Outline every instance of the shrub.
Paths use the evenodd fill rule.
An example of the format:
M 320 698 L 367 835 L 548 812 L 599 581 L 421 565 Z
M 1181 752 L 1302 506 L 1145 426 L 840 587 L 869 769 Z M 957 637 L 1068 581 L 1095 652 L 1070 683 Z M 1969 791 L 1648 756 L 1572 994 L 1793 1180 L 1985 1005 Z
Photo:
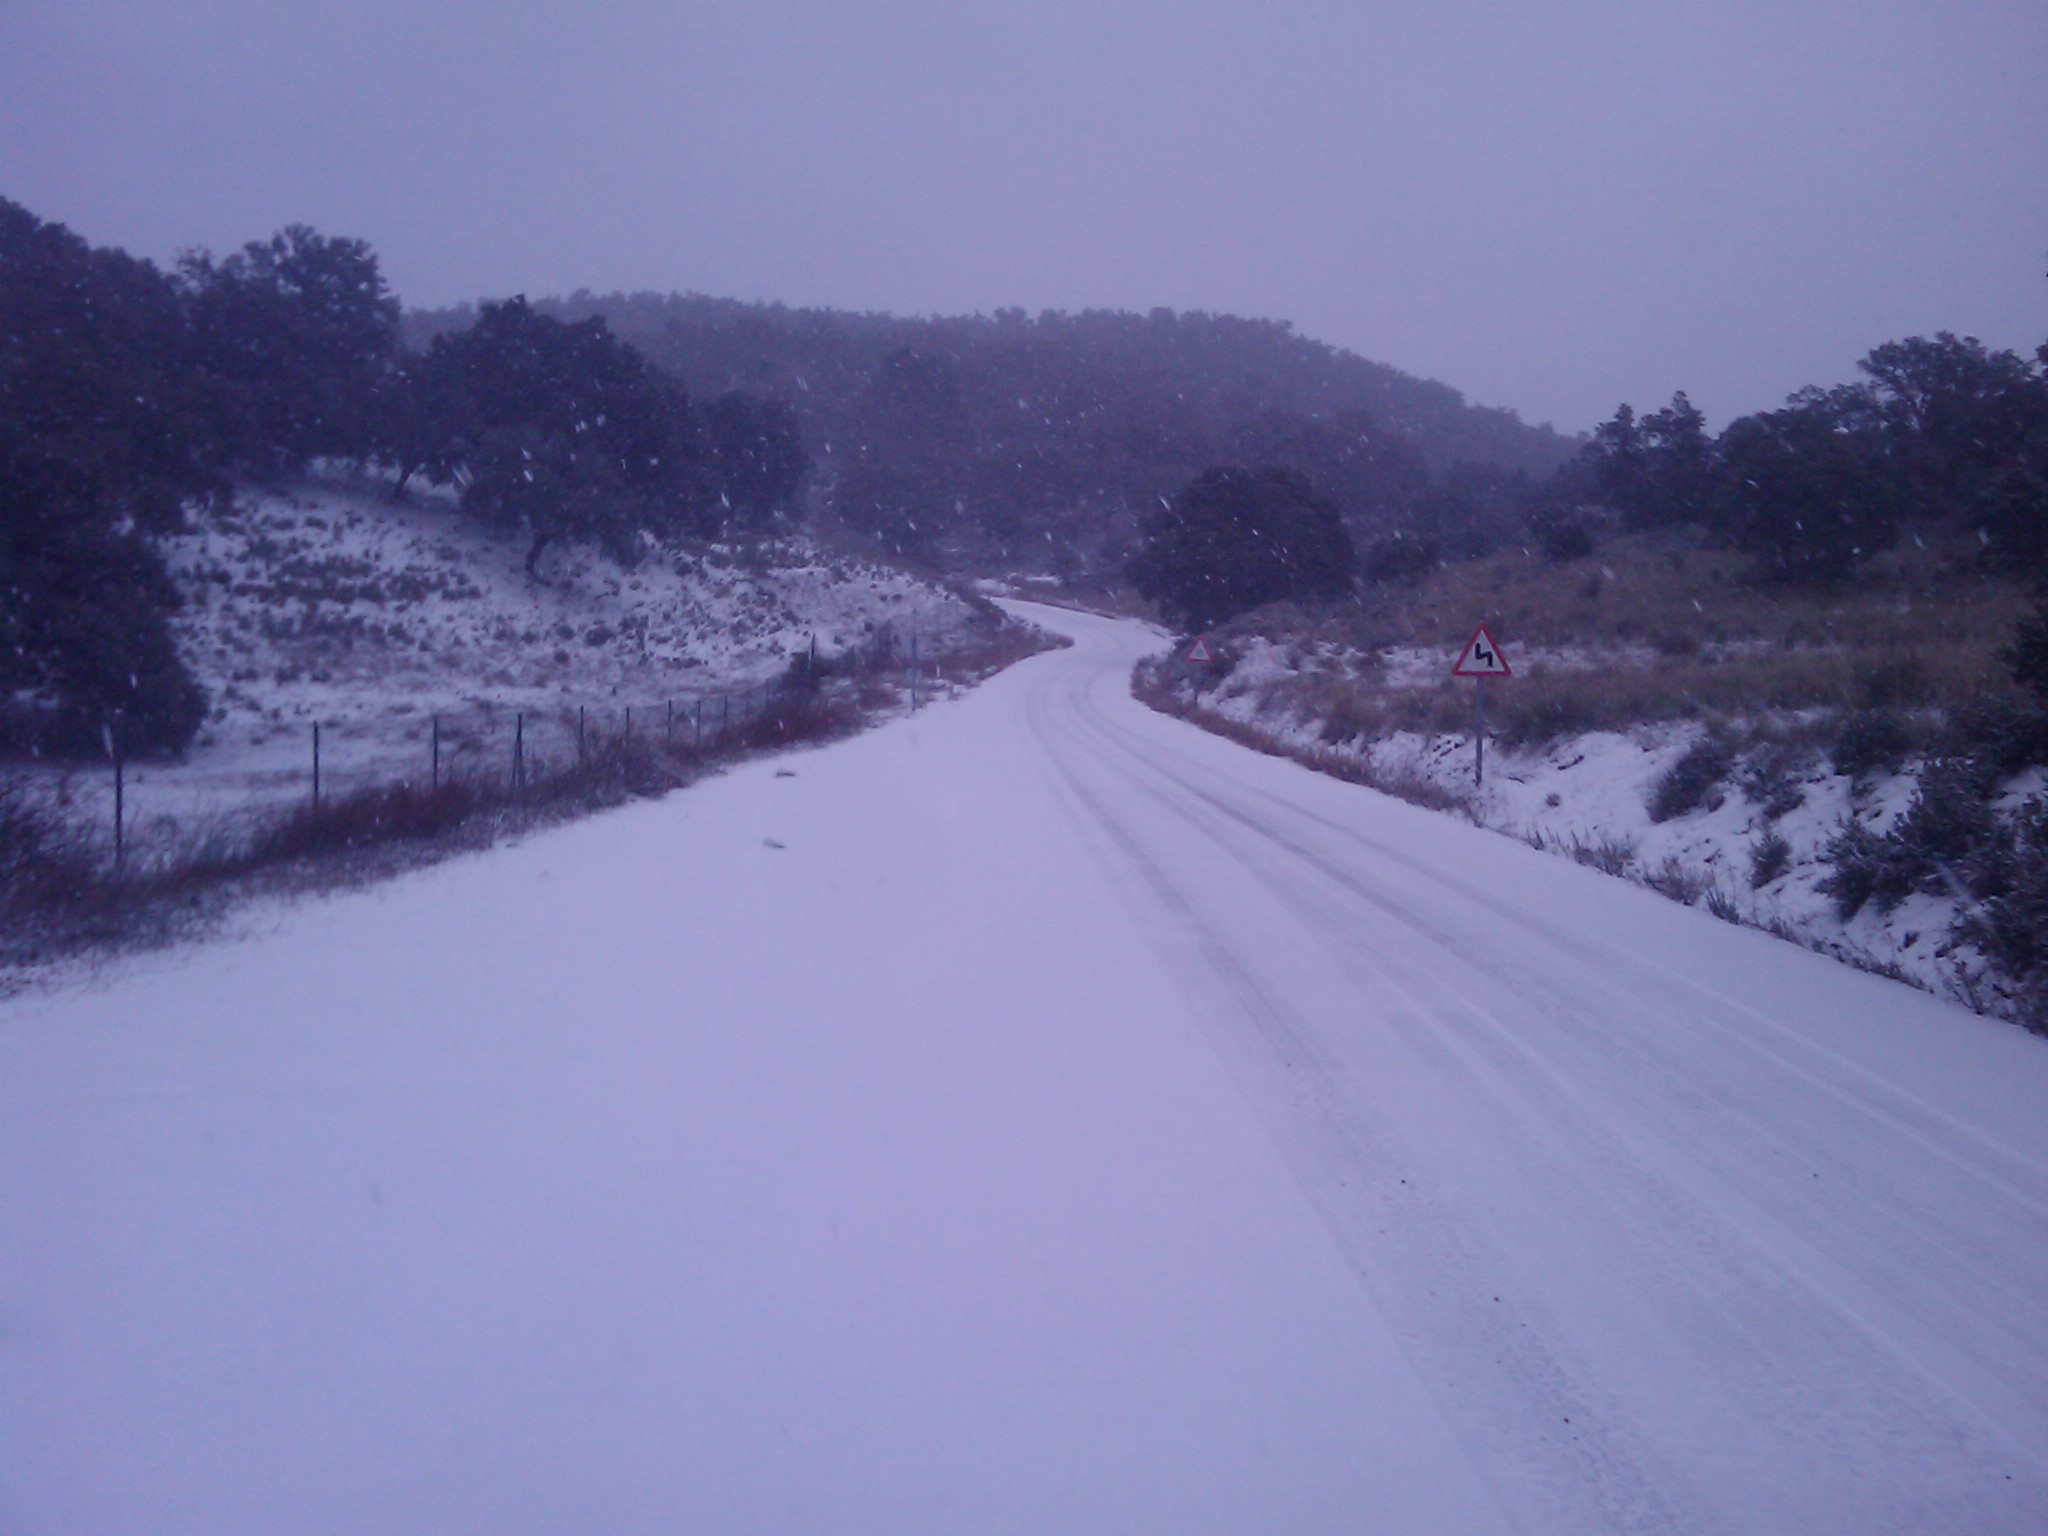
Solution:
M 1750 882 L 1752 889 L 1760 889 L 1783 875 L 1790 866 L 1791 852 L 1790 842 L 1774 829 L 1765 832 L 1752 846 L 1750 860 Z
M 1725 743 L 1710 737 L 1693 746 L 1659 777 L 1650 794 L 1647 807 L 1651 820 L 1659 824 L 1690 812 L 1704 805 L 1727 774 L 1732 764 L 1732 754 Z
M 1566 515 L 1545 520 L 1535 530 L 1540 548 L 1547 559 L 1560 564 L 1588 557 L 1595 551 L 1595 539 L 1591 528 L 1582 518 Z
M 1708 888 L 1710 883 L 1704 875 L 1685 866 L 1676 858 L 1666 858 L 1660 866 L 1644 871 L 1643 884 L 1669 898 L 1688 906 L 1693 905 Z
M 1576 862 L 1617 877 L 1625 875 L 1637 852 L 1632 840 L 1603 835 L 1589 842 L 1583 841 L 1575 832 L 1566 850 Z
M 1744 916 L 1735 896 L 1721 885 L 1715 883 L 1706 890 L 1706 906 L 1711 915 L 1725 922 L 1738 925 L 1743 924 Z
M 1745 766 L 1741 780 L 1741 788 L 1746 798 L 1759 808 L 1767 821 L 1775 821 L 1804 803 L 1805 791 L 1798 779 L 1803 754 L 1781 744 L 1773 743 L 1764 747 Z
M 1843 721 L 1830 753 L 1836 772 L 1858 778 L 1877 770 L 1895 771 L 1911 748 L 1910 737 L 1899 715 L 1888 707 L 1853 711 Z
M 1817 883 L 1817 890 L 1831 898 L 1839 920 L 1849 921 L 1884 887 L 1889 887 L 1885 841 L 1853 818 L 1841 824 L 1821 854 L 1830 871 Z
M 2015 818 L 2004 851 L 2005 874 L 2002 887 L 1959 924 L 1960 935 L 1977 943 L 1993 966 L 2010 981 L 2021 1020 L 2037 1032 L 2048 1033 L 2048 799 L 2038 795 L 2030 799 Z
M 1944 735 L 1944 749 L 1949 755 L 1975 758 L 1988 771 L 2000 777 L 2007 777 L 2037 763 L 2048 762 L 2048 715 L 2026 709 L 2007 696 L 1992 696 L 1966 706 L 1953 714 Z
M 1834 898 L 1839 915 L 1846 921 L 1871 900 L 1886 912 L 1916 890 L 1943 891 L 1953 884 L 1980 895 L 1996 889 L 2006 867 L 2003 853 L 2006 837 L 1997 824 L 1990 805 L 1991 782 L 1979 764 L 1966 759 L 1946 758 L 1928 763 L 1909 808 L 1892 830 L 1881 835 L 1854 821 L 1843 824 L 1823 855 L 1833 869 L 1817 887 Z
M 1988 878 L 1994 878 L 2001 835 L 1991 805 L 1993 783 L 1979 763 L 1966 758 L 1938 758 L 1923 767 L 1914 799 L 1889 836 L 1901 876 L 1914 888 L 1940 889 L 1954 879 L 1980 894 Z

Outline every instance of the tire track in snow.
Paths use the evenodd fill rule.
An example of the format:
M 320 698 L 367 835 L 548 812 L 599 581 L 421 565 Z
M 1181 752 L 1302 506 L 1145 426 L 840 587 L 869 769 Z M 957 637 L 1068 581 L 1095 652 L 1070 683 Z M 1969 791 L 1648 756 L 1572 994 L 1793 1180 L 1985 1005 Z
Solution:
M 1674 1297 L 1662 1310 L 1685 1317 L 1727 1356 L 1720 1373 L 1761 1393 L 1761 1429 L 1813 1443 L 1815 1483 L 1891 1467 L 1848 1501 L 1870 1515 L 1917 1504 L 1914 1456 L 1933 1448 L 1970 1481 L 1985 1480 L 1988 1520 L 2012 1517 L 2005 1471 L 2017 1450 L 2039 1516 L 2040 1406 L 2014 1384 L 2042 1354 L 2037 1336 L 2015 1337 L 2021 1369 L 2002 1379 L 1951 1357 L 1944 1377 L 1970 1379 L 1969 1400 L 2017 1414 L 2018 1428 L 1998 1437 L 1910 1367 L 1916 1358 L 1957 1354 L 1950 1341 L 1892 1314 L 1927 1312 L 1929 1293 L 1910 1286 L 1883 1295 L 1820 1253 L 1868 1222 L 1925 1223 L 1929 1210 L 1880 1212 L 1878 1186 L 1810 1243 L 1792 1231 L 1812 1201 L 1772 1209 L 1754 1199 L 1758 1163 L 1723 1151 L 1768 1133 L 1779 1156 L 1825 1152 L 1821 1141 L 1722 1084 L 1689 1081 L 1687 1053 L 1703 1039 L 1733 1043 L 1772 1070 L 1776 1092 L 1818 1092 L 1848 1111 L 1864 1137 L 1906 1138 L 2012 1205 L 2018 1236 L 1993 1252 L 1976 1288 L 1997 1314 L 2033 1317 L 2027 1286 L 2001 1283 L 2041 1208 L 2033 1165 L 1741 1004 L 1662 967 L 1502 902 L 1340 823 L 1233 780 L 1207 790 L 1190 776 L 1223 779 L 1212 767 L 1118 725 L 1092 693 L 1102 682 L 1068 669 L 1056 699 L 1048 688 L 1030 702 L 1032 728 L 1089 819 L 1192 945 L 1230 1004 L 1212 1011 L 1235 1069 L 1260 1075 L 1241 1041 L 1246 1020 L 1258 1030 L 1268 1056 L 1252 1095 L 1375 1300 L 1395 1324 L 1504 1504 L 1532 1529 L 1744 1528 L 1628 1434 L 1536 1297 L 1485 1304 L 1513 1268 L 1368 1125 L 1372 1100 L 1344 1088 L 1342 1062 L 1219 929 L 1160 855 L 1188 832 L 1234 861 L 1348 980 L 1360 1015 L 1399 1032 L 1425 1064 L 1555 1175 L 1569 1222 L 1643 1231 L 1641 1267 Z M 1525 939 L 1520 972 L 1431 913 L 1445 901 L 1477 905 Z M 1519 1407 L 1504 1419 L 1499 1401 L 1479 1411 L 1450 1382 L 1487 1374 Z M 1131 796 L 1182 827 L 1163 850 L 1132 826 Z M 1328 833 L 1377 864 L 1373 876 L 1301 839 Z M 1448 964 L 1491 1005 L 1448 1006 L 1440 968 Z M 1922 1253 L 1964 1231 L 1953 1223 L 1910 1233 Z M 1366 954 L 1358 935 L 1374 925 L 1408 941 Z M 1545 1434 L 1570 1409 L 1578 1439 L 1568 1451 Z M 1953 1489 L 1922 1513 L 1956 1528 Z M 1817 1528 L 1858 1528 L 1850 1508 L 1840 1526 L 1795 1499 Z M 1518 1027 L 1533 1016 L 1548 1028 L 1540 1050 Z M 1644 1030 L 1641 1019 L 1672 1015 L 1683 1028 Z M 1843 1406 L 1879 1399 L 1845 1427 Z M 1420 1274 L 1388 1273 L 1391 1252 Z M 1789 1342 L 1806 1370 L 1785 1366 Z M 1829 1299 L 1862 1289 L 1857 1305 Z M 1588 1450 L 1593 1415 L 1602 1443 Z

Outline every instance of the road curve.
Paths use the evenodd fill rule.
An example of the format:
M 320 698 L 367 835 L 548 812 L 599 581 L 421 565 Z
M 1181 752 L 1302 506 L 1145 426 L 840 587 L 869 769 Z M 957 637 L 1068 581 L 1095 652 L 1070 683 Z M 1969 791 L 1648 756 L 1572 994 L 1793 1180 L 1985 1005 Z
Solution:
M 891 726 L 354 895 L 256 915 L 240 935 L 0 1004 L 0 1530 L 11 1532 L 997 1532 L 2014 1532 L 2048 1525 L 2048 1045 L 1485 832 L 1212 738 L 1130 700 L 1129 665 L 1161 642 L 1141 625 L 1034 607 L 1076 642 Z
M 1029 705 L 1037 740 L 1207 1022 L 1213 1040 L 1356 1274 L 1515 1526 L 1536 1531 L 2048 1530 L 2048 1155 L 2035 1106 L 2048 1082 L 2043 1042 L 1483 833 L 1201 738 L 1134 710 L 1118 666 L 1091 667 L 1085 647 Z M 1075 634 L 1110 649 L 1117 630 L 1069 619 Z

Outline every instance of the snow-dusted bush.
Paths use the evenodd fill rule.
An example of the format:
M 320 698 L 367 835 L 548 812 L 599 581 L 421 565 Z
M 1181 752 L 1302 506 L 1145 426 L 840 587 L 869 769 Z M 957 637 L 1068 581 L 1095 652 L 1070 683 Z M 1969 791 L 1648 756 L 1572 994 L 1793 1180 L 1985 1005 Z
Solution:
M 2014 819 L 2004 846 L 2000 887 L 1959 924 L 1963 936 L 1977 943 L 1993 966 L 2010 982 L 2021 1019 L 2037 1032 L 2048 1033 L 2048 799 L 2037 795 L 2028 801 Z
M 1779 877 L 1790 867 L 1792 850 L 1789 841 L 1775 829 L 1765 831 L 1752 847 L 1750 858 L 1750 881 L 1752 889 L 1760 889 Z
M 1710 736 L 1692 746 L 1656 780 L 1646 806 L 1652 822 L 1661 823 L 1689 813 L 1707 803 L 1729 772 L 1733 761 L 1732 753 L 1725 742 Z
M 1856 778 L 1880 770 L 1895 770 L 1911 750 L 1910 737 L 1900 716 L 1891 708 L 1871 708 L 1852 712 L 1844 718 L 1831 751 L 1831 759 L 1837 772 Z

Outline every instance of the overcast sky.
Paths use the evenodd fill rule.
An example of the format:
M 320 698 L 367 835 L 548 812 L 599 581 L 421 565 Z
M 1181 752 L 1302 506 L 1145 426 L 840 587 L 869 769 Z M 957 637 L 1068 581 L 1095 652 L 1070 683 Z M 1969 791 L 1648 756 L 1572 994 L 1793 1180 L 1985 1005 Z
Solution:
M 1714 421 L 1775 404 L 1801 383 L 1839 381 L 1874 343 L 1946 328 L 2029 352 L 2048 337 L 2048 0 L 2003 4 L 1225 4 L 871 4 L 373 0 L 0 0 L 0 193 L 99 242 L 163 260 L 192 244 L 224 250 L 295 220 L 369 240 L 407 302 L 639 287 L 914 313 L 1170 306 L 1284 318 L 1311 334 L 1571 431 L 1686 387 Z

